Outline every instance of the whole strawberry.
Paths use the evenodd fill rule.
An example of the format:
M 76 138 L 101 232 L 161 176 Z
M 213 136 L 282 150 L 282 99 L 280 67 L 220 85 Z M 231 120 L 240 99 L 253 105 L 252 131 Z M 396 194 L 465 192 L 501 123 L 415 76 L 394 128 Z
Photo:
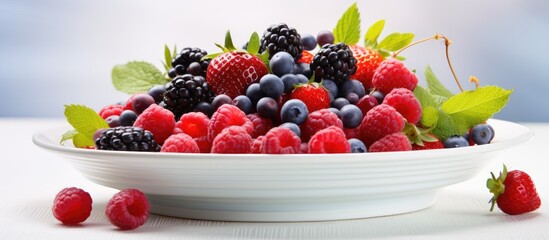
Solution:
M 506 166 L 504 165 L 503 171 L 497 179 L 492 172 L 491 174 L 492 178 L 487 179 L 487 187 L 494 195 L 490 201 L 492 203 L 490 211 L 492 211 L 496 203 L 502 211 L 510 215 L 517 215 L 533 211 L 539 208 L 541 204 L 541 201 L 532 180 L 529 175 L 524 172 L 519 170 L 515 170 L 508 172 Z
M 296 86 L 292 92 L 290 98 L 293 99 L 298 99 L 304 102 L 307 108 L 310 113 L 318 110 L 330 107 L 330 95 L 327 89 L 322 86 L 322 84 L 316 82 L 310 81 L 309 83 L 301 84 Z
M 351 79 L 355 79 L 359 81 L 364 85 L 365 89 L 370 89 L 374 87 L 372 83 L 372 78 L 376 69 L 385 58 L 377 51 L 370 48 L 366 48 L 358 45 L 349 46 L 349 47 L 357 61 L 356 65 L 357 69 L 355 74 L 351 76 Z
M 262 76 L 268 73 L 267 67 L 262 59 L 261 59 L 252 52 L 236 51 L 232 42 L 229 31 L 226 37 L 226 46 L 221 48 L 225 51 L 212 59 L 208 67 L 207 72 L 206 79 L 211 89 L 216 95 L 225 94 L 232 98 L 234 98 L 239 95 L 244 95 L 248 86 L 255 82 L 258 82 Z

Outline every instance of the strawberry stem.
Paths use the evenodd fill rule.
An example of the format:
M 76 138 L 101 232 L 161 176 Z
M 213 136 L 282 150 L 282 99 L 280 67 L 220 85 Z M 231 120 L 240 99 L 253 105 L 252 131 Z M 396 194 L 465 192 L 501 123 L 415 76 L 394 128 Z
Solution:
M 416 45 L 420 43 L 426 42 L 431 40 L 435 40 L 444 39 L 445 45 L 445 52 L 447 61 L 452 74 L 459 88 L 462 92 L 464 91 L 459 81 L 455 72 L 449 56 L 449 47 L 452 42 L 451 40 L 443 35 L 439 34 L 435 34 L 434 36 L 419 40 L 415 42 L 411 43 L 397 51 L 393 53 L 393 57 L 395 57 L 399 54 L 404 50 L 412 46 Z

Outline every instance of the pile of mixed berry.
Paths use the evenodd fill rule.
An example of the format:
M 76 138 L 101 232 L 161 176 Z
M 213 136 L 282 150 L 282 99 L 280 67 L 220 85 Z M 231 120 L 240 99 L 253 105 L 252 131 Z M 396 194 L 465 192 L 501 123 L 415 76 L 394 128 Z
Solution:
M 149 63 L 136 61 L 113 67 L 113 85 L 119 90 L 131 94 L 126 101 L 104 107 L 97 112 L 80 105 L 67 105 L 65 115 L 74 128 L 63 136 L 62 142 L 71 138 L 75 146 L 104 150 L 199 153 L 254 153 L 277 154 L 316 153 L 356 153 L 451 148 L 490 143 L 495 134 L 493 128 L 485 122 L 505 106 L 512 91 L 493 86 L 480 86 L 477 79 L 475 90 L 463 90 L 456 95 L 443 86 L 428 66 L 425 72 L 427 87 L 419 87 L 416 73 L 405 66 L 401 51 L 414 44 L 412 33 L 392 33 L 378 41 L 386 21 L 381 20 L 373 24 L 366 32 L 363 44 L 359 44 L 360 34 L 360 15 L 355 3 L 342 16 L 333 31 L 323 30 L 315 36 L 303 33 L 284 23 L 270 25 L 261 36 L 255 32 L 239 50 L 232 41 L 230 33 L 226 33 L 224 45 L 216 44 L 222 52 L 209 54 L 206 50 L 196 47 L 186 47 L 179 51 L 165 47 L 164 73 Z M 449 39 L 436 34 L 433 39 L 445 39 L 448 46 Z

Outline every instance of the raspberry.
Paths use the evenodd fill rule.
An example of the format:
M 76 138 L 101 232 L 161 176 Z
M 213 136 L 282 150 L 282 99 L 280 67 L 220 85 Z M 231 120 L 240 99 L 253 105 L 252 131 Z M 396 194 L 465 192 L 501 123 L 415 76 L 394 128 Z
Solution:
M 321 109 L 310 113 L 305 123 L 301 125 L 301 137 L 303 142 L 307 142 L 313 134 L 317 133 L 317 132 L 330 126 L 335 126 L 343 129 L 343 125 L 342 121 L 338 118 L 336 114 L 332 112 L 328 109 Z
M 52 212 L 53 210 L 54 217 L 66 225 L 74 225 L 82 222 L 86 220 L 90 215 L 92 208 L 92 200 L 90 194 L 81 189 L 74 187 L 65 188 L 58 193 L 55 197 Z
M 238 126 L 229 126 L 216 136 L 212 144 L 211 153 L 251 153 L 251 149 L 253 144 L 253 140 L 249 133 L 244 127 Z
M 372 78 L 372 82 L 375 88 L 385 94 L 389 93 L 392 89 L 397 88 L 406 88 L 412 91 L 417 86 L 418 82 L 417 76 L 407 68 L 400 60 L 394 58 L 390 58 L 383 61 L 376 70 Z
M 174 134 L 167 138 L 163 145 L 162 144 L 161 152 L 169 152 L 190 153 L 197 153 L 201 152 L 197 144 L 193 138 L 188 135 L 184 133 L 180 133 L 178 134 Z
M 254 127 L 253 124 L 239 108 L 233 105 L 228 104 L 224 104 L 217 109 L 212 116 L 208 128 L 208 139 L 211 143 L 218 134 L 222 132 L 226 128 L 230 126 L 240 126 L 244 128 L 249 135 L 252 135 L 254 131 Z
M 359 126 L 355 128 L 344 128 L 343 130 L 345 134 L 347 139 L 357 138 L 357 140 L 360 136 L 360 126 Z
M 154 136 L 157 143 L 163 144 L 166 139 L 172 134 L 175 126 L 175 122 L 173 113 L 163 108 L 156 104 L 152 104 L 139 115 L 134 124 L 135 127 L 140 127 L 151 132 Z
M 293 131 L 288 128 L 282 127 L 275 127 L 270 130 L 264 137 L 262 141 L 261 149 L 262 153 L 273 154 L 293 154 L 300 153 L 301 145 L 301 140 Z
M 364 117 L 360 126 L 360 132 L 361 140 L 368 146 L 385 136 L 390 134 L 402 131 L 405 125 L 405 121 L 401 114 L 397 112 L 395 108 L 386 104 L 380 104 L 369 111 Z
M 253 140 L 252 146 L 251 149 L 251 153 L 262 153 L 261 147 L 264 136 L 258 136 L 257 138 Z
M 309 147 L 308 148 L 308 143 L 306 142 L 302 142 L 300 148 L 300 153 L 304 154 L 308 153 Z
M 309 153 L 351 153 L 350 145 L 345 136 L 345 134 L 342 129 L 334 126 L 329 127 L 319 131 L 312 136 L 308 144 Z
M 115 194 L 108 202 L 105 211 L 108 218 L 111 223 L 123 230 L 129 230 L 139 227 L 145 223 L 149 215 L 150 207 L 149 202 L 144 193 L 136 189 L 125 189 Z
M 139 93 L 135 94 L 129 97 L 124 105 L 123 111 L 124 110 L 133 110 L 131 111 L 135 110 L 133 108 L 133 101 L 134 97 L 138 95 L 138 94 Z
M 180 120 L 175 125 L 174 133 L 184 133 L 188 135 L 194 139 L 199 148 L 201 153 L 209 153 L 211 148 L 211 142 L 207 139 L 208 131 L 208 127 L 210 120 L 204 113 L 200 112 L 190 112 L 181 116 Z
M 113 105 L 109 105 L 102 108 L 98 113 L 103 119 L 106 119 L 111 116 L 119 116 L 122 112 L 124 110 L 124 106 L 116 104 L 111 104 Z
M 258 136 L 265 135 L 269 130 L 269 129 L 273 128 L 273 123 L 271 119 L 267 118 L 260 117 L 257 113 L 253 114 L 248 114 L 246 118 L 250 119 L 253 124 L 254 128 L 252 135 L 253 138 L 257 138 Z
M 415 96 L 411 90 L 404 88 L 395 88 L 385 96 L 383 103 L 392 106 L 408 121 L 406 122 L 414 124 L 418 123 L 422 115 L 422 109 L 420 103 Z
M 413 149 L 407 136 L 402 133 L 398 132 L 396 133 L 390 134 L 380 139 L 375 142 L 368 148 L 369 152 L 381 152 L 402 151 L 409 151 Z

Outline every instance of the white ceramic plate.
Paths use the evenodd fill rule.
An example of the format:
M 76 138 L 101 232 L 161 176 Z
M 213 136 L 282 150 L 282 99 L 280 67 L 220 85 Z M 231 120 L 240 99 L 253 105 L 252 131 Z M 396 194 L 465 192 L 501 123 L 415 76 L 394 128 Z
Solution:
M 34 134 L 33 143 L 68 159 L 70 163 L 88 179 L 101 185 L 118 189 L 136 188 L 146 193 L 151 203 L 151 212 L 157 214 L 196 219 L 235 221 L 315 221 L 362 218 L 398 214 L 424 209 L 434 204 L 439 190 L 443 187 L 470 179 L 478 173 L 489 160 L 501 151 L 526 141 L 533 136 L 533 132 L 520 124 L 499 120 L 489 120 L 496 132 L 496 136 L 491 144 L 464 148 L 402 152 L 351 154 L 307 154 L 285 155 L 245 154 L 191 154 L 124 152 L 81 149 L 59 143 L 61 136 L 70 126 L 41 131 Z

